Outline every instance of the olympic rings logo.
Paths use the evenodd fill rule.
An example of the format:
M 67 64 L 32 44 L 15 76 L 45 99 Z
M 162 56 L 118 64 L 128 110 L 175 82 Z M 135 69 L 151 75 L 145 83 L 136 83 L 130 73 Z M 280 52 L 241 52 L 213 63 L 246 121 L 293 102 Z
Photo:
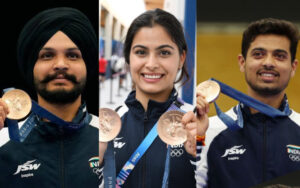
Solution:
M 172 149 L 170 153 L 170 156 L 173 157 L 179 157 L 184 153 L 183 149 Z
M 299 162 L 300 160 L 300 155 L 297 155 L 291 154 L 290 153 L 289 158 L 293 161 Z

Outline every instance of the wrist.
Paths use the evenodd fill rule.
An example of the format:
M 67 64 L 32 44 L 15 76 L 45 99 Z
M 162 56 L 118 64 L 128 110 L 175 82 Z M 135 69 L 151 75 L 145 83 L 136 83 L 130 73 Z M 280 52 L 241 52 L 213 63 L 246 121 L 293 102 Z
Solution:
M 196 136 L 197 146 L 199 142 L 201 144 L 199 145 L 205 146 L 205 135 L 199 136 L 201 135 L 198 135 Z

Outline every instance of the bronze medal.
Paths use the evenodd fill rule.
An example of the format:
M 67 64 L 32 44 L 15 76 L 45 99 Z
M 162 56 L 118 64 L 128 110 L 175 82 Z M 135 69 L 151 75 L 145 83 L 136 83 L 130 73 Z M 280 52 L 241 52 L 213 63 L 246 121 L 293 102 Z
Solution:
M 181 144 L 185 142 L 187 138 L 187 133 L 182 124 L 181 121 L 184 114 L 183 112 L 172 110 L 174 111 L 169 111 L 164 113 L 160 118 L 158 122 L 157 128 L 158 134 L 161 139 L 161 140 L 170 145 L 177 145 Z
M 18 120 L 23 118 L 27 116 L 31 110 L 32 104 L 32 102 L 28 94 L 22 90 L 18 89 L 12 89 L 14 90 L 10 90 L 3 95 L 2 98 L 4 100 L 8 107 L 10 112 L 9 113 L 7 116 L 7 118 L 15 120 Z
M 196 89 L 196 93 L 199 93 L 204 96 L 206 100 L 208 103 L 212 102 L 218 98 L 220 91 L 221 90 L 219 84 L 216 82 L 211 80 L 207 80 L 199 84 Z
M 110 141 L 116 137 L 119 133 L 121 128 L 121 120 L 118 114 L 114 111 L 110 109 L 106 108 L 101 108 L 99 111 L 100 133 L 99 131 L 100 136 L 99 140 L 102 142 L 106 142 Z

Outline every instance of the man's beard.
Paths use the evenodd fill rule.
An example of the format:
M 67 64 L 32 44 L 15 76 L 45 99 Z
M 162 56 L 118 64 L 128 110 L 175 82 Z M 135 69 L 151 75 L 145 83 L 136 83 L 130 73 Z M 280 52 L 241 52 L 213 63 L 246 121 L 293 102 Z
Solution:
M 83 79 L 78 81 L 74 75 L 67 74 L 65 71 L 59 71 L 51 75 L 47 75 L 44 79 L 40 81 L 35 78 L 34 79 L 34 85 L 37 92 L 40 96 L 48 102 L 54 104 L 69 104 L 74 102 L 84 90 L 86 81 L 86 78 Z M 55 79 L 58 75 L 63 75 L 65 79 L 69 80 L 70 81 L 74 84 L 74 87 L 70 90 L 65 90 L 64 88 L 51 91 L 47 90 L 46 86 L 47 86 L 48 82 Z
M 247 82 L 251 89 L 255 91 L 257 93 L 262 96 L 272 96 L 276 95 L 280 93 L 287 87 L 288 83 L 288 81 L 285 85 L 281 86 L 273 87 L 263 86 L 259 86 L 258 84 L 251 82 L 248 78 L 246 74 L 245 73 L 245 78 Z
M 260 95 L 265 96 L 271 96 L 279 94 L 282 90 L 282 89 L 278 87 L 274 88 L 266 87 L 261 87 L 257 85 L 253 84 L 247 80 L 248 85 L 250 86 L 252 90 L 253 90 Z

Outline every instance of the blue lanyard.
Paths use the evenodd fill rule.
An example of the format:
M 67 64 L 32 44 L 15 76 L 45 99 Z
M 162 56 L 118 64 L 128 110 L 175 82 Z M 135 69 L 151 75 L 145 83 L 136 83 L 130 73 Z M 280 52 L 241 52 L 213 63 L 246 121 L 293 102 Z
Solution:
M 118 185 L 121 186 L 124 184 L 127 178 L 136 165 L 153 142 L 158 135 L 157 130 L 157 124 L 156 122 L 154 126 L 151 130 L 147 135 L 145 138 L 129 159 L 125 164 L 119 173 L 116 180 Z
M 116 172 L 115 163 L 114 152 L 113 147 L 114 149 L 113 143 L 114 145 L 113 141 L 112 141 L 108 143 L 107 149 L 104 156 L 104 171 L 103 175 L 104 179 L 104 187 L 107 188 L 113 188 L 117 187 L 116 184 Z
M 150 146 L 156 138 L 158 136 L 157 129 L 157 121 L 150 131 L 139 146 L 138 147 L 125 164 L 119 173 L 116 179 L 116 187 L 122 187 L 128 177 L 136 165 Z M 105 159 L 109 157 L 109 160 L 105 161 L 104 168 L 104 184 L 105 188 L 111 188 L 113 187 L 110 182 L 114 179 L 115 174 L 113 171 L 115 168 L 115 161 L 114 154 L 111 150 L 113 149 L 108 147 L 108 148 L 105 155 L 106 155 Z M 170 146 L 168 146 L 166 158 L 165 168 L 163 180 L 163 188 L 165 188 L 168 184 L 168 180 L 170 165 Z M 178 110 L 182 111 L 177 105 L 173 103 L 167 110 L 167 111 L 174 110 Z M 179 98 L 177 102 L 182 103 Z M 109 167 L 113 167 L 114 168 L 109 168 Z
M 162 188 L 168 188 L 168 184 L 170 169 L 170 158 L 171 146 L 169 145 L 168 144 L 167 153 L 165 164 L 165 167 L 163 179 Z
M 287 116 L 291 114 L 291 111 L 287 102 L 286 103 L 283 111 L 281 111 L 269 105 L 263 103 L 239 91 L 234 89 L 231 87 L 213 78 L 212 79 L 210 79 L 215 81 L 219 84 L 221 88 L 221 92 L 226 95 L 241 102 L 237 107 L 237 119 L 236 121 L 234 120 L 229 116 L 221 111 L 217 104 L 214 102 L 217 114 L 220 119 L 227 125 L 229 129 L 233 130 L 237 130 L 241 128 L 243 128 L 243 118 L 241 110 L 241 103 L 253 108 L 268 116 L 273 118 L 276 117 L 282 117 Z
M 71 130 L 75 130 L 79 129 L 89 122 L 89 117 L 87 112 L 85 112 L 84 119 L 79 123 L 67 122 L 56 116 L 37 104 L 36 102 L 32 100 L 32 108 L 31 110 L 32 112 L 26 120 L 20 130 L 19 131 L 18 125 L 18 121 L 9 119 L 6 119 L 9 131 L 9 135 L 10 139 L 15 141 L 22 142 L 23 142 L 28 135 L 32 129 L 36 124 L 36 115 L 40 117 L 41 118 L 45 118 L 49 120 L 51 122 L 59 126 L 61 126 L 67 129 Z M 8 92 L 8 89 L 4 90 Z

